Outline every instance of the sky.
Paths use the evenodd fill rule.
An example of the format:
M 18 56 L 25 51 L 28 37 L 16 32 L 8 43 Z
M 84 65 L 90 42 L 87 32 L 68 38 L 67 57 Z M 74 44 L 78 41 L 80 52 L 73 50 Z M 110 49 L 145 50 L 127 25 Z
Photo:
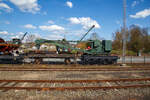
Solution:
M 89 38 L 92 33 L 96 32 L 100 37 L 105 39 L 108 40 L 112 40 L 112 33 L 113 33 L 122 27 L 123 23 L 123 0 L 0 0 L 0 37 L 6 40 L 9 40 L 15 38 L 21 38 L 22 35 L 26 32 L 28 32 L 28 34 L 33 34 L 38 38 L 42 38 L 52 40 L 62 39 L 65 38 L 68 40 L 79 40 L 88 30 L 92 25 L 95 25 L 95 28 L 90 32 L 86 38 Z M 127 0 L 127 27 L 134 24 L 144 28 L 145 27 L 150 27 L 150 0 Z

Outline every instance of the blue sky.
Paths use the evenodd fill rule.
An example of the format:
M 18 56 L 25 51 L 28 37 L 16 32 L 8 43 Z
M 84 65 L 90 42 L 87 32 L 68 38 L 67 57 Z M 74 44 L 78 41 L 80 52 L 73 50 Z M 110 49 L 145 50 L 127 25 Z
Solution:
M 3 39 L 9 40 L 16 37 L 18 38 L 22 36 L 24 32 L 29 32 L 29 34 L 33 34 L 37 37 L 49 39 L 54 39 L 52 40 L 58 39 L 67 38 L 67 40 L 79 40 L 84 33 L 94 24 L 97 26 L 90 32 L 90 34 L 86 37 L 88 38 L 92 32 L 96 32 L 101 37 L 107 39 L 112 39 L 112 33 L 114 32 L 122 26 L 123 18 L 123 0 L 0 0 L 0 37 L 5 38 Z M 150 0 L 127 0 L 127 25 L 128 27 L 133 24 L 139 25 L 142 27 L 150 27 Z

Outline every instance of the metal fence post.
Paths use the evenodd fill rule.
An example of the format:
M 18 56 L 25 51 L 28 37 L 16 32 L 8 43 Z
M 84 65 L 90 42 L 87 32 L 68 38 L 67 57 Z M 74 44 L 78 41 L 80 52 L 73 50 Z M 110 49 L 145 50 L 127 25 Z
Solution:
M 130 56 L 130 62 L 132 65 L 132 56 Z
M 146 57 L 144 55 L 144 65 L 146 62 Z

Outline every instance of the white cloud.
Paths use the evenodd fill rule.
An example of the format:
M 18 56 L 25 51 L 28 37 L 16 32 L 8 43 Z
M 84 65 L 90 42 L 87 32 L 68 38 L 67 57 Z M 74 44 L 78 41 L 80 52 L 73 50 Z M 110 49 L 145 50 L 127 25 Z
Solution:
M 37 39 L 38 39 L 42 38 L 39 33 L 28 33 L 24 38 L 22 42 L 23 42 L 26 43 L 24 42 L 35 41 Z M 20 38 L 22 38 L 22 36 L 26 33 L 20 32 L 24 34 L 20 35 Z M 31 36 L 32 36 L 32 40 L 28 38 Z
M 138 27 L 144 27 L 140 24 L 132 24 Z
M 18 35 L 16 35 L 9 38 L 14 39 L 16 38 L 19 39 L 21 37 Z
M 50 24 L 54 24 L 54 21 L 50 20 L 47 22 Z
M 143 0 L 134 0 L 131 5 L 131 7 L 134 7 L 138 5 L 143 2 L 145 1 Z
M 15 33 L 9 33 L 9 37 L 11 35 L 10 39 L 11 38 L 12 39 L 16 38 L 21 39 L 25 33 L 26 32 L 17 32 Z M 24 37 L 26 38 L 28 34 Z M 25 38 L 23 41 L 24 43 Z
M 118 24 L 121 28 L 121 23 L 118 19 L 116 22 L 116 24 Z
M 150 7 L 149 9 L 145 9 L 142 11 L 138 12 L 134 15 L 130 15 L 131 18 L 147 18 L 145 17 L 150 16 Z
M 22 35 L 26 34 L 22 32 L 18 32 L 18 34 Z
M 69 17 L 69 21 L 73 24 L 80 24 L 80 20 L 79 19 L 75 17 L 71 17 L 70 19 Z
M 95 25 L 95 28 L 100 28 L 100 26 L 97 21 L 92 19 L 89 17 L 82 17 L 78 18 L 76 17 L 72 17 L 68 19 L 72 24 L 81 24 L 82 25 L 84 29 L 90 28 L 91 26 Z
M 36 39 L 41 38 L 40 34 L 38 33 L 32 33 L 34 34 Z
M 44 31 L 50 31 L 50 34 L 45 36 L 48 36 L 44 38 L 48 39 L 55 40 L 63 39 L 65 37 L 61 36 L 65 33 L 65 28 L 61 26 L 57 25 L 46 25 L 48 26 L 44 25 L 43 26 L 39 26 L 40 29 Z
M 134 7 L 138 4 L 140 3 L 137 1 L 133 1 L 132 5 L 130 6 Z
M 30 25 L 32 24 L 28 24 L 23 26 L 26 28 L 31 29 L 36 29 L 36 26 Z
M 84 35 L 87 31 L 86 29 L 86 31 L 82 29 L 80 30 L 70 30 L 72 31 L 68 32 L 68 35 L 73 36 L 74 40 L 79 40 L 80 37 Z M 75 37 L 74 38 L 74 36 L 75 36 Z M 78 38 L 77 39 L 77 37 L 78 37 Z
M 68 1 L 67 0 L 66 5 L 71 8 L 73 7 L 73 6 L 72 2 Z
M 64 31 L 65 29 L 63 27 L 56 25 L 45 26 L 43 25 L 44 26 L 40 26 L 38 27 L 42 30 L 53 31 Z
M 14 33 L 9 33 L 9 35 L 14 35 Z
M 0 31 L 0 34 L 5 35 L 9 34 L 8 33 L 7 31 Z
M 24 34 L 23 32 L 19 32 L 15 33 L 9 33 L 9 35 L 13 35 L 9 38 L 13 39 L 16 38 L 21 39 Z
M 12 11 L 12 7 L 11 9 L 7 4 L 3 3 L 0 3 L 0 9 L 1 9 L 7 12 L 11 12 Z
M 23 12 L 27 12 L 34 13 L 34 14 L 38 12 L 40 9 L 39 4 L 38 6 L 37 0 L 8 0 L 15 5 Z
M 43 15 L 47 15 L 47 12 L 45 11 L 44 10 Z
M 56 40 L 60 40 L 64 38 L 63 36 L 57 34 L 54 34 L 47 36 L 47 39 Z

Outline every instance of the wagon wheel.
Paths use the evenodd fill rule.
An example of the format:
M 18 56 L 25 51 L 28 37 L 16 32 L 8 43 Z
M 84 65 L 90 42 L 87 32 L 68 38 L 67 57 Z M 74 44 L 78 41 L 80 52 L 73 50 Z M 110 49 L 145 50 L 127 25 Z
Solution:
M 37 58 L 36 58 L 34 62 L 36 64 L 41 64 L 42 60 L 43 59 Z
M 71 64 L 71 62 L 70 58 L 65 58 L 65 61 L 64 61 L 66 65 Z
M 77 54 L 74 54 L 74 64 L 77 65 Z
M 107 65 L 108 64 L 108 60 L 106 59 L 104 59 L 103 62 L 104 65 Z

